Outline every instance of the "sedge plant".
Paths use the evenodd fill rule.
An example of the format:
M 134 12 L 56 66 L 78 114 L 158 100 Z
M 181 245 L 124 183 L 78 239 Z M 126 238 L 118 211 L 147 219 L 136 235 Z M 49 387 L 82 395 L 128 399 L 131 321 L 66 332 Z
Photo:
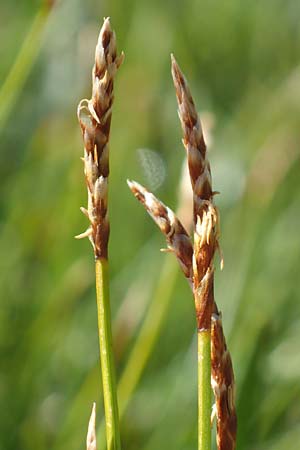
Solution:
M 183 132 L 183 143 L 187 152 L 188 164 L 193 194 L 194 240 L 193 271 L 193 289 L 196 311 L 198 342 L 198 393 L 198 431 L 199 449 L 208 449 L 211 434 L 208 424 L 207 411 L 210 395 L 207 381 L 211 372 L 212 387 L 214 392 L 215 402 L 213 413 L 217 420 L 217 444 L 219 450 L 233 450 L 236 445 L 236 439 L 237 421 L 235 407 L 235 384 L 232 363 L 222 328 L 221 316 L 214 298 L 213 279 L 214 271 L 213 258 L 216 250 L 220 251 L 219 242 L 219 214 L 213 200 L 214 196 L 217 192 L 212 190 L 212 180 L 210 166 L 207 156 L 207 151 L 201 124 L 191 93 L 186 80 L 175 59 L 172 54 L 172 74 L 178 105 L 178 113 Z M 223 259 L 221 254 L 221 269 L 223 266 Z M 211 362 L 209 353 L 211 350 Z
M 236 443 L 236 432 L 237 424 L 234 399 L 234 378 L 231 358 L 227 348 L 222 326 L 221 315 L 214 299 L 213 283 L 214 277 L 214 269 L 213 260 L 215 251 L 219 249 L 219 213 L 213 201 L 215 193 L 212 189 L 211 173 L 201 124 L 187 82 L 174 57 L 172 55 L 172 73 L 178 104 L 178 112 L 183 131 L 183 143 L 186 149 L 190 177 L 193 193 L 194 242 L 173 211 L 165 205 L 144 187 L 133 181 L 128 181 L 129 187 L 138 200 L 143 204 L 166 238 L 168 247 L 167 251 L 174 253 L 193 291 L 196 315 L 198 350 L 198 450 L 211 450 L 211 421 L 216 415 L 217 427 L 217 442 L 218 450 L 234 450 Z M 213 388 L 215 402 L 211 417 L 211 387 Z
M 96 291 L 99 341 L 105 416 L 107 450 L 120 450 L 121 446 L 115 371 L 112 346 L 111 314 L 110 309 L 109 286 L 108 244 L 109 236 L 108 197 L 109 155 L 109 140 L 112 111 L 114 78 L 117 70 L 123 61 L 123 53 L 118 57 L 116 47 L 116 38 L 107 17 L 104 22 L 100 32 L 95 54 L 95 63 L 93 69 L 92 79 L 93 83 L 92 97 L 89 101 L 85 99 L 80 102 L 78 108 L 78 116 L 84 143 L 84 155 L 83 159 L 85 176 L 88 194 L 88 209 L 82 207 L 81 211 L 86 215 L 90 222 L 88 229 L 83 233 L 77 236 L 78 239 L 88 237 L 93 247 L 95 259 Z M 93 408 L 91 423 L 94 423 L 95 408 Z
M 178 105 L 178 112 L 183 131 L 183 143 L 186 149 L 189 172 L 193 196 L 193 208 L 192 213 L 194 225 L 193 240 L 173 211 L 165 205 L 144 187 L 133 181 L 127 181 L 131 191 L 143 205 L 166 237 L 167 243 L 167 251 L 174 253 L 192 289 L 195 306 L 198 342 L 198 450 L 211 450 L 211 421 L 216 415 L 217 427 L 217 442 L 218 450 L 235 450 L 237 422 L 234 399 L 234 379 L 231 358 L 227 348 L 222 326 L 221 316 L 214 298 L 214 255 L 219 248 L 219 214 L 214 202 L 211 173 L 201 123 L 192 98 L 187 82 L 174 57 L 172 55 L 172 73 Z M 108 249 L 109 229 L 108 210 L 109 138 L 112 109 L 114 76 L 123 59 L 123 54 L 117 56 L 115 35 L 110 26 L 109 19 L 106 19 L 100 32 L 95 55 L 92 98 L 82 100 L 78 107 L 78 117 L 84 141 L 84 169 L 88 193 L 88 208 L 80 208 L 90 221 L 88 229 L 76 238 L 88 237 L 94 249 L 96 277 L 96 290 L 100 352 L 107 444 L 108 450 L 120 450 L 121 446 L 116 382 L 112 348 L 112 337 L 109 292 Z M 87 450 L 96 450 L 95 405 L 92 410 L 87 439 Z M 211 416 L 211 387 L 214 393 L 215 403 Z

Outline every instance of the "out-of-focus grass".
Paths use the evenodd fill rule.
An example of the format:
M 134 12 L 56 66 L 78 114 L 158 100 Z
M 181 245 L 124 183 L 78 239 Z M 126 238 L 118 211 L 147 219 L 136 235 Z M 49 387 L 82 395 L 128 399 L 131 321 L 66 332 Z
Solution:
M 239 425 L 238 450 L 298 449 L 300 411 L 298 399 L 300 393 L 298 343 L 300 338 L 299 315 L 299 205 L 300 35 L 298 21 L 300 6 L 295 1 L 227 2 L 132 1 L 99 3 L 95 1 L 64 0 L 60 2 L 48 24 L 39 56 L 21 90 L 13 93 L 5 128 L 1 130 L 1 219 L 0 324 L 1 354 L 0 394 L 2 407 L 0 426 L 0 449 L 83 449 L 91 401 L 98 400 L 98 424 L 102 416 L 100 388 L 97 382 L 99 370 L 92 254 L 88 242 L 75 242 L 72 236 L 84 229 L 85 221 L 78 209 L 86 200 L 80 160 L 82 146 L 75 113 L 78 99 L 90 94 L 90 74 L 96 37 L 103 15 L 110 15 L 118 36 L 119 48 L 126 52 L 126 60 L 117 77 L 112 131 L 110 208 L 112 227 L 110 247 L 112 280 L 112 309 L 119 330 L 115 344 L 119 377 L 123 371 L 131 348 L 147 312 L 164 259 L 173 257 L 158 252 L 164 241 L 154 226 L 126 189 L 125 181 L 127 177 L 143 182 L 150 176 L 142 173 L 137 148 L 156 150 L 164 162 L 166 177 L 157 194 L 174 209 L 183 153 L 170 72 L 169 53 L 173 51 L 188 77 L 199 109 L 213 113 L 215 122 L 211 154 L 214 185 L 223 194 L 217 199 L 222 219 L 222 245 L 225 256 L 225 270 L 217 274 L 216 297 L 222 311 L 236 372 Z M 159 448 L 193 449 L 196 442 L 196 372 L 193 305 L 189 290 L 183 278 L 178 276 L 168 316 L 157 344 L 122 421 L 124 447 L 152 450 Z M 39 7 L 39 2 L 12 2 L 0 5 L 1 66 L 0 81 L 4 83 Z
M 12 66 L 0 90 L 0 130 L 5 127 L 6 121 L 10 115 L 19 95 L 25 84 L 37 57 L 42 42 L 43 34 L 46 25 L 51 11 L 52 5 L 50 1 L 44 1 L 42 3 L 23 42 Z

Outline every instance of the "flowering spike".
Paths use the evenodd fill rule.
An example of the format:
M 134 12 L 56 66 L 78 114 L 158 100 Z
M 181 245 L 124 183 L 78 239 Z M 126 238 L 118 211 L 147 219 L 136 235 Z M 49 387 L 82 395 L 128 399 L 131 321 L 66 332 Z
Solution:
M 216 249 L 221 253 L 221 269 L 223 265 L 223 259 L 219 244 L 219 216 L 217 208 L 213 205 L 213 198 L 217 192 L 212 190 L 212 183 L 210 165 L 207 156 L 207 152 L 200 120 L 189 88 L 186 80 L 173 55 L 171 55 L 172 75 L 176 92 L 178 107 L 178 113 L 183 132 L 183 143 L 186 150 L 191 183 L 193 191 L 194 234 L 193 269 L 193 285 L 198 329 L 207 331 L 211 333 L 211 357 L 212 377 L 211 381 L 216 401 L 215 408 L 217 420 L 217 440 L 218 450 L 235 450 L 237 425 L 233 394 L 234 390 L 234 377 L 230 355 L 227 348 L 220 316 L 213 292 L 213 260 Z M 228 401 L 231 407 L 226 406 Z
M 109 228 L 107 194 L 107 190 L 109 170 L 109 139 L 113 99 L 114 101 L 113 88 L 115 75 L 124 58 L 123 54 L 117 55 L 115 34 L 111 27 L 109 18 L 106 18 L 100 31 L 95 53 L 95 62 L 92 75 L 93 81 L 92 96 L 90 100 L 85 99 L 81 100 L 78 106 L 77 113 L 82 133 L 84 144 L 84 170 L 88 194 L 88 209 L 82 212 L 89 218 L 91 225 L 90 229 L 78 237 L 89 237 L 94 249 L 95 257 L 107 259 L 108 251 Z

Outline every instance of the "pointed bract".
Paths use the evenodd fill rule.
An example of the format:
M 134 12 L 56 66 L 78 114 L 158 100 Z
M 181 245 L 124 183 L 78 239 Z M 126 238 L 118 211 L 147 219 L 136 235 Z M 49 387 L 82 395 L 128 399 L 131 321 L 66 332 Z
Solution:
M 96 439 L 96 403 L 93 403 L 93 405 L 91 415 L 89 421 L 87 436 L 86 442 L 86 446 L 87 450 L 97 450 Z

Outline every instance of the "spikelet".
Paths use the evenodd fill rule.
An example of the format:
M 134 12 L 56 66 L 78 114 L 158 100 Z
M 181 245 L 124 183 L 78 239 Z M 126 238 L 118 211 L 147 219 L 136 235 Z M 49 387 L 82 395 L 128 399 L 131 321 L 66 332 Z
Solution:
M 160 229 L 166 238 L 168 247 L 167 250 L 174 253 L 181 266 L 183 272 L 191 285 L 192 285 L 192 265 L 191 265 L 193 249 L 190 238 L 187 232 L 172 210 L 165 205 L 151 193 L 137 182 L 128 180 L 127 182 L 132 192 L 144 207 Z
M 213 291 L 213 275 L 214 273 L 213 260 L 217 239 L 216 232 L 218 220 L 218 215 L 212 203 L 208 203 L 207 208 L 203 210 L 202 219 L 198 215 L 194 235 L 193 268 L 193 287 L 196 311 L 197 325 L 199 331 L 211 330 L 211 317 L 214 300 Z
M 97 450 L 96 437 L 96 423 L 95 425 L 96 419 L 96 403 L 93 403 L 92 411 L 91 414 L 88 427 L 87 437 L 86 442 L 86 446 L 87 450 Z
M 204 139 L 201 123 L 195 107 L 191 93 L 185 78 L 176 61 L 173 55 L 171 55 L 172 71 L 172 75 L 176 93 L 178 105 L 178 115 L 182 126 L 183 134 L 183 143 L 187 152 L 188 164 L 190 175 L 194 198 L 194 221 L 196 225 L 198 214 L 202 219 L 202 213 L 205 206 L 205 200 L 211 201 L 213 196 L 210 165 L 207 158 L 206 145 Z
M 212 385 L 215 397 L 215 404 L 214 408 L 217 419 L 217 440 L 218 450 L 235 450 L 237 422 L 234 401 L 234 377 L 230 355 L 227 348 L 220 315 L 213 295 L 213 259 L 215 252 L 219 247 L 219 216 L 217 208 L 213 205 L 213 197 L 215 193 L 212 189 L 212 183 L 210 167 L 207 157 L 206 147 L 200 120 L 195 107 L 191 93 L 185 78 L 172 54 L 172 73 L 178 104 L 178 113 L 183 132 L 183 143 L 187 152 L 188 165 L 193 193 L 193 206 L 195 230 L 194 235 L 193 268 L 193 284 L 198 330 L 211 330 Z
M 107 199 L 109 166 L 109 139 L 113 99 L 114 101 L 113 90 L 114 78 L 117 70 L 123 61 L 124 55 L 117 56 L 115 33 L 112 29 L 108 17 L 104 22 L 99 35 L 95 53 L 95 62 L 92 74 L 92 98 L 88 100 L 84 99 L 79 103 L 77 113 L 82 133 L 84 144 L 84 170 L 88 194 L 88 207 L 80 209 L 88 218 L 91 226 L 83 233 L 75 237 L 77 238 L 88 237 L 92 244 L 96 258 L 102 258 L 107 259 L 109 234 L 108 203 Z
M 193 192 L 193 200 L 194 222 L 195 229 L 194 234 L 194 255 L 193 260 L 194 282 L 194 292 L 198 330 L 210 329 L 213 300 L 213 258 L 217 244 L 217 222 L 215 219 L 218 215 L 212 202 L 213 198 L 211 175 L 201 123 L 195 107 L 191 93 L 185 78 L 178 65 L 173 55 L 171 56 L 172 70 L 172 75 L 176 93 L 178 106 L 178 113 L 183 132 L 183 143 L 186 149 L 191 183 Z M 204 231 L 208 236 L 208 238 L 203 235 Z

